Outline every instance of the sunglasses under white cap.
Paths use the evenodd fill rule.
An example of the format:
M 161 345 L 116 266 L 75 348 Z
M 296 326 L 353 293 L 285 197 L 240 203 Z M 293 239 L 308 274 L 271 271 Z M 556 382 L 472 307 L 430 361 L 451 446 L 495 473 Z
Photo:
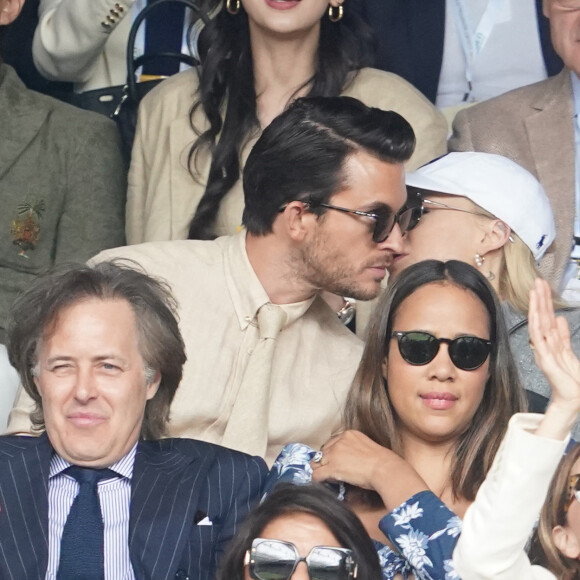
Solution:
M 499 155 L 477 152 L 454 152 L 441 157 L 411 173 L 407 174 L 406 179 L 407 186 L 414 188 L 445 194 L 465 197 L 507 224 L 531 250 L 536 260 L 540 260 L 555 238 L 556 232 L 552 210 L 547 196 L 541 184 L 532 174 L 508 158 Z

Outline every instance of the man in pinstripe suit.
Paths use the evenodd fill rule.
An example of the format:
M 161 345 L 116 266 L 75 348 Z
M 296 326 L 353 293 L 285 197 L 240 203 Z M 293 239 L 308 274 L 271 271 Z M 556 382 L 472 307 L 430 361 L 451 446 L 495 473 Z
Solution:
M 159 282 L 138 271 L 106 262 L 93 266 L 67 266 L 38 279 L 14 304 L 9 347 L 10 360 L 20 373 L 23 386 L 37 404 L 31 420 L 43 434 L 37 437 L 0 437 L 0 579 L 28 580 L 56 578 L 66 552 L 62 533 L 80 484 L 65 471 L 72 465 L 93 470 L 107 468 L 113 471 L 97 484 L 104 531 L 102 562 L 104 579 L 213 580 L 220 555 L 261 490 L 266 468 L 263 460 L 208 443 L 185 439 L 163 439 L 170 406 L 181 377 L 185 353 L 175 314 L 175 304 L 168 290 Z M 86 578 L 80 571 L 66 578 Z

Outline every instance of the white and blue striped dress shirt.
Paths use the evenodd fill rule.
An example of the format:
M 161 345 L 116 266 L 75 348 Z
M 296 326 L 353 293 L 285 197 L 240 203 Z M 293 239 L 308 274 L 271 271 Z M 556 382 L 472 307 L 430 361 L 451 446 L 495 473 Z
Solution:
M 98 491 L 104 523 L 104 562 L 105 580 L 136 580 L 131 564 L 128 544 L 129 526 L 129 510 L 131 494 L 131 481 L 137 444 L 131 450 L 119 461 L 109 467 L 121 477 L 103 480 L 98 483 Z M 51 460 L 49 476 L 49 554 L 46 580 L 55 580 L 60 558 L 60 545 L 63 531 L 70 509 L 79 489 L 79 485 L 75 479 L 63 473 L 71 464 L 55 453 Z

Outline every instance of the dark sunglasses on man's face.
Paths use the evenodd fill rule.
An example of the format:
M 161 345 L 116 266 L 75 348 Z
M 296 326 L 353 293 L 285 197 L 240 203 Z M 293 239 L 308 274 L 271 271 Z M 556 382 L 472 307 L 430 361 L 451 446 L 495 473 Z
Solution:
M 311 208 L 322 207 L 354 215 L 368 217 L 375 221 L 372 232 L 372 238 L 374 243 L 382 243 L 388 238 L 394 228 L 395 224 L 398 224 L 402 234 L 414 228 L 418 223 L 422 215 L 423 210 L 422 205 L 422 197 L 416 192 L 408 192 L 408 198 L 406 204 L 397 212 L 393 212 L 384 206 L 371 211 L 356 210 L 325 203 L 320 203 L 310 200 L 300 200 Z M 279 209 L 280 212 L 285 210 L 287 203 Z
M 447 344 L 449 356 L 453 364 L 458 368 L 465 371 L 470 371 L 479 368 L 488 357 L 491 350 L 492 342 L 475 336 L 461 336 L 454 339 L 438 338 L 429 333 L 421 331 L 397 331 L 392 333 L 391 338 L 396 338 L 401 356 L 407 363 L 417 366 L 425 365 L 432 361 L 438 353 L 441 343 Z
M 306 557 L 301 557 L 295 545 L 285 541 L 257 538 L 252 541 L 252 548 L 246 552 L 244 565 L 249 566 L 250 578 L 257 580 L 290 580 L 296 568 L 301 561 L 306 563 L 310 580 L 349 580 L 357 577 L 357 566 L 353 556 L 352 550 L 334 547 L 318 546 L 313 548 Z
M 410 194 L 406 203 L 398 212 L 393 212 L 385 207 L 381 207 L 369 212 L 350 209 L 325 203 L 305 202 L 312 207 L 322 207 L 346 213 L 368 217 L 374 220 L 372 235 L 373 242 L 378 243 L 384 242 L 390 235 L 396 224 L 398 224 L 402 234 L 414 228 L 418 223 L 422 214 L 422 198 L 415 194 Z

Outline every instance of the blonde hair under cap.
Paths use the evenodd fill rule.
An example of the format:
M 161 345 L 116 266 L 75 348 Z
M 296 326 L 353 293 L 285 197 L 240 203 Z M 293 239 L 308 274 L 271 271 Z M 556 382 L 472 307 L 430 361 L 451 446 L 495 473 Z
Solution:
M 406 181 L 408 186 L 443 194 L 461 196 L 468 199 L 508 225 L 512 231 L 516 233 L 530 250 L 536 261 L 540 260 L 555 238 L 556 232 L 554 218 L 549 200 L 541 184 L 532 174 L 508 158 L 494 154 L 478 152 L 454 152 L 441 157 L 411 173 L 407 174 Z

